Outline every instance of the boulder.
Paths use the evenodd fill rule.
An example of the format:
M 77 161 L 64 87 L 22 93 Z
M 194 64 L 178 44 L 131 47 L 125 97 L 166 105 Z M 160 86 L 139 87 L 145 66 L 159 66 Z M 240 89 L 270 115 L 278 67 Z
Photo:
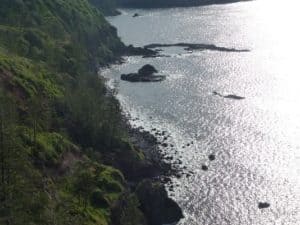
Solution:
M 158 72 L 155 67 L 149 64 L 144 65 L 142 68 L 141 67 L 138 71 L 138 75 L 139 74 L 143 76 L 148 76 L 153 75 L 153 74 Z
M 167 191 L 165 190 L 164 186 L 158 183 L 154 183 L 149 180 L 145 180 L 138 185 L 136 192 L 136 194 L 140 202 L 142 211 L 146 217 L 149 225 L 154 225 L 171 224 L 179 221 L 183 216 L 182 211 L 175 201 L 168 197 Z

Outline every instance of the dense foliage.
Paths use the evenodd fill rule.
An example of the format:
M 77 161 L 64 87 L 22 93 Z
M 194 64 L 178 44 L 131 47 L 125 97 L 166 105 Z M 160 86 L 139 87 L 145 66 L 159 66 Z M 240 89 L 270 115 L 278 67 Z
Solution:
M 103 83 L 96 75 L 96 68 L 117 59 L 124 46 L 116 35 L 116 30 L 107 23 L 98 9 L 90 4 L 88 0 L 1 0 L 0 9 L 0 224 L 11 225 L 69 224 L 76 225 L 91 224 L 103 225 L 112 223 L 112 209 L 119 209 L 114 211 L 114 216 L 121 218 L 118 224 L 145 224 L 144 216 L 139 208 L 139 202 L 133 192 L 127 197 L 128 188 L 126 179 L 132 171 L 128 168 L 137 170 L 145 165 L 144 155 L 130 144 L 126 132 L 122 129 L 120 112 L 118 103 L 106 93 Z M 92 1 L 96 4 L 101 1 Z M 118 206 L 123 203 L 127 206 Z

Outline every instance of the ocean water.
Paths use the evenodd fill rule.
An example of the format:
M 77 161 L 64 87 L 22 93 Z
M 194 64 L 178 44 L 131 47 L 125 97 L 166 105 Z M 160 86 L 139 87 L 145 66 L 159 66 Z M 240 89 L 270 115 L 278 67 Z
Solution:
M 178 178 L 173 177 L 174 190 L 169 193 L 183 209 L 185 217 L 179 224 L 194 225 L 300 225 L 300 82 L 299 39 L 299 7 L 297 1 L 276 1 L 260 0 L 251 2 L 188 8 L 158 9 L 144 10 L 122 9 L 122 15 L 108 18 L 111 23 L 118 28 L 119 35 L 126 44 L 141 46 L 153 43 L 173 43 L 180 42 L 214 44 L 218 46 L 239 49 L 249 49 L 249 52 L 189 51 L 176 47 L 162 49 L 162 54 L 170 56 L 155 58 L 127 57 L 125 63 L 99 72 L 108 79 L 108 85 L 116 90 L 118 96 L 125 114 L 130 114 L 132 126 L 141 126 L 154 133 L 153 128 L 165 131 L 170 136 L 166 141 L 169 145 L 161 150 L 172 157 L 172 161 L 181 167 L 184 172 L 191 175 Z M 136 72 L 141 66 L 148 63 L 154 65 L 168 79 L 159 83 L 131 83 L 120 80 L 120 73 Z M 213 90 L 223 94 L 235 94 L 246 98 L 243 100 L 235 100 L 213 95 Z M 271 207 L 265 209 L 258 209 L 258 202 L 269 202 Z M 210 162 L 208 158 L 211 153 L 217 158 Z M 208 171 L 202 171 L 202 165 L 208 165 Z M 140 13 L 140 17 L 131 17 L 135 13 Z

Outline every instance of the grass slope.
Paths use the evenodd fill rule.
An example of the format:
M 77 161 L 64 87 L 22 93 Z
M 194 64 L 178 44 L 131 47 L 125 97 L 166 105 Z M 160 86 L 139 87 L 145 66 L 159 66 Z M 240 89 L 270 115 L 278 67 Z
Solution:
M 106 22 L 100 11 L 86 0 L 1 0 L 0 9 L 0 154 L 0 224 L 29 225 L 47 224 L 100 225 L 112 224 L 111 210 L 121 202 L 126 204 L 121 206 L 118 216 L 122 224 L 144 224 L 143 215 L 138 208 L 139 204 L 132 192 L 128 198 L 127 183 L 121 170 L 129 165 L 132 170 L 137 170 L 145 164 L 143 154 L 129 143 L 127 135 L 121 127 L 121 119 L 118 103 L 111 97 L 107 95 L 103 84 L 97 77 L 95 72 L 98 65 L 103 65 L 117 59 L 124 46 L 116 34 L 116 30 Z M 107 165 L 116 165 L 117 169 Z

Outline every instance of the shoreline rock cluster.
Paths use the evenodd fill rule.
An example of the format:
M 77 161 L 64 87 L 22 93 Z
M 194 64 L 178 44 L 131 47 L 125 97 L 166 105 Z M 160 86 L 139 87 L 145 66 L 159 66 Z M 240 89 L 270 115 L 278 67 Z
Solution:
M 159 150 L 159 143 L 156 137 L 148 132 L 144 131 L 141 127 L 137 128 L 132 127 L 129 123 L 129 118 L 123 115 L 123 123 L 124 129 L 128 131 L 131 143 L 142 150 L 149 165 L 141 169 L 143 172 L 135 174 L 135 177 L 130 178 L 131 184 L 131 188 L 136 194 L 141 204 L 141 208 L 151 225 L 169 224 L 177 222 L 184 217 L 181 209 L 175 201 L 168 196 L 166 189 L 163 185 L 167 182 L 171 182 L 169 177 L 178 173 L 178 171 L 171 163 L 167 163 L 164 159 L 164 157 Z

